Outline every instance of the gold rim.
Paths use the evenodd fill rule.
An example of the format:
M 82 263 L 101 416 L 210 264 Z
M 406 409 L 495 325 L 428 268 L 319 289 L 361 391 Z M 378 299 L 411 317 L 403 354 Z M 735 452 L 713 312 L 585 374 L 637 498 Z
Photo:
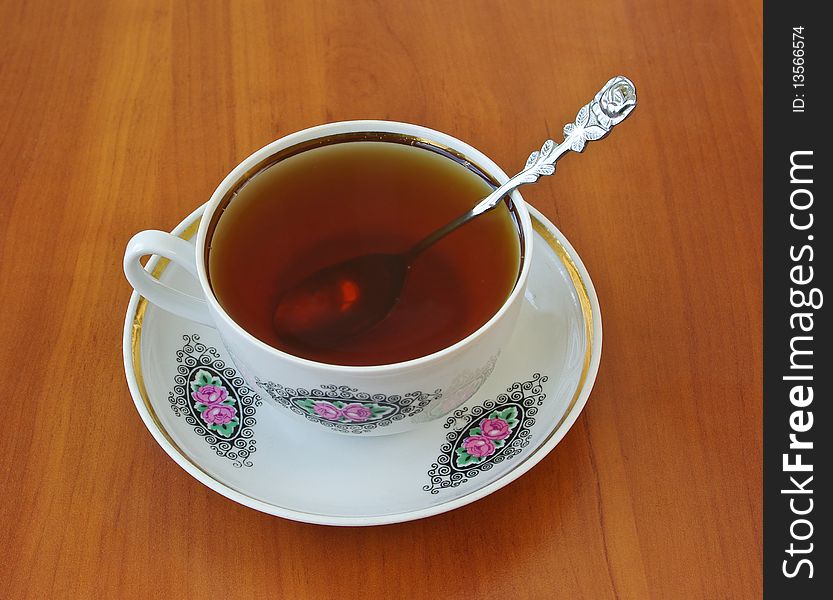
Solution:
M 531 214 L 533 230 L 539 234 L 555 253 L 566 269 L 577 293 L 584 322 L 584 329 L 586 344 L 581 374 L 573 395 L 567 408 L 548 436 L 526 457 L 515 465 L 513 471 L 530 459 L 558 433 L 566 420 L 572 412 L 584 389 L 591 365 L 593 346 L 593 314 L 587 285 L 582 278 L 578 268 L 565 247 L 539 219 Z M 167 431 L 155 411 L 148 394 L 141 366 L 141 341 L 143 324 L 149 301 L 140 295 L 133 320 L 131 332 L 131 351 L 133 372 L 142 401 L 157 429 L 174 449 L 190 464 L 219 484 L 253 500 L 279 508 L 283 507 L 256 498 L 216 478 L 197 463 L 181 448 Z M 198 217 L 178 236 L 185 240 L 190 240 L 197 233 L 202 217 Z M 158 280 L 171 262 L 167 259 L 160 258 L 150 274 Z M 318 513 L 305 513 L 296 509 L 286 509 L 296 513 L 316 515 Z M 483 488 L 478 488 L 455 499 L 458 500 Z

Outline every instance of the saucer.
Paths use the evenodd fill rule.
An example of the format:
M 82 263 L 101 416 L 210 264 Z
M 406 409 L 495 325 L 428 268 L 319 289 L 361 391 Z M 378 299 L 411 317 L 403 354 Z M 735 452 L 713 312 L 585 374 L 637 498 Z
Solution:
M 296 419 L 267 396 L 249 388 L 232 363 L 215 330 L 161 310 L 134 292 L 127 308 L 123 346 L 126 376 L 137 410 L 154 439 L 172 459 L 197 480 L 231 500 L 263 512 L 299 521 L 330 525 L 363 526 L 407 521 L 442 513 L 478 500 L 515 480 L 543 459 L 567 433 L 586 403 L 598 370 L 602 338 L 600 310 L 593 285 L 577 253 L 552 223 L 530 205 L 534 234 L 531 271 L 523 307 L 512 337 L 492 369 L 470 375 L 461 386 L 478 386 L 491 370 L 491 376 L 468 402 L 456 409 L 450 397 L 448 414 L 405 433 L 378 437 L 352 437 L 333 433 Z M 191 394 L 208 384 L 228 395 L 230 405 L 236 406 L 237 418 L 220 426 L 203 417 Z M 199 294 L 198 284 L 186 271 L 154 255 L 146 267 L 163 282 L 193 294 Z M 181 222 L 173 233 L 187 240 L 197 233 L 202 207 Z

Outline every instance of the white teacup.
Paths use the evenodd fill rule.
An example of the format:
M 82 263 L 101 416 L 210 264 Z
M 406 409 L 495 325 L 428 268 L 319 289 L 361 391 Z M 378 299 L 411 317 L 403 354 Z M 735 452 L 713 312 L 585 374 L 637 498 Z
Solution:
M 510 195 L 520 224 L 521 264 L 516 285 L 500 309 L 481 327 L 463 339 L 437 352 L 404 362 L 375 366 L 345 366 L 322 363 L 294 356 L 270 346 L 246 331 L 227 314 L 211 290 L 207 277 L 206 252 L 214 214 L 232 200 L 235 191 L 259 171 L 282 157 L 317 146 L 317 141 L 336 144 L 339 135 L 362 133 L 378 133 L 404 136 L 467 160 L 500 185 L 509 178 L 494 162 L 473 147 L 449 135 L 412 124 L 367 120 L 340 122 L 310 128 L 276 140 L 245 159 L 220 183 L 206 206 L 194 244 L 162 231 L 142 231 L 129 240 L 124 259 L 125 275 L 137 292 L 164 310 L 217 329 L 233 361 L 251 388 L 297 415 L 335 432 L 371 435 L 395 434 L 444 415 L 471 398 L 490 374 L 501 351 L 511 335 L 522 304 L 530 269 L 533 236 L 530 216 L 518 191 Z M 195 297 L 172 288 L 153 278 L 138 260 L 148 254 L 163 255 L 193 275 L 199 282 L 203 297 Z

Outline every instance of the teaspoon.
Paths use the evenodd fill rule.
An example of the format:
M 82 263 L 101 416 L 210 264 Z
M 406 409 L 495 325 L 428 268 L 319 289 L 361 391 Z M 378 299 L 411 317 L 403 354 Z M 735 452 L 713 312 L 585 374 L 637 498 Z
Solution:
M 521 185 L 536 182 L 540 176 L 554 174 L 556 161 L 569 151 L 582 152 L 587 141 L 602 139 L 619 123 L 627 117 L 636 105 L 636 89 L 629 79 L 618 75 L 606 83 L 590 103 L 580 108 L 574 123 L 568 123 L 563 130 L 565 138 L 559 145 L 548 139 L 539 150 L 531 153 L 523 169 L 464 214 L 434 231 L 406 251 L 398 254 L 376 253 L 360 256 L 319 270 L 302 280 L 279 297 L 273 315 L 273 325 L 276 333 L 280 336 L 308 346 L 333 347 L 346 339 L 368 330 L 385 318 L 396 304 L 404 286 L 410 266 L 417 256 L 449 234 L 478 216 L 497 206 L 505 196 Z

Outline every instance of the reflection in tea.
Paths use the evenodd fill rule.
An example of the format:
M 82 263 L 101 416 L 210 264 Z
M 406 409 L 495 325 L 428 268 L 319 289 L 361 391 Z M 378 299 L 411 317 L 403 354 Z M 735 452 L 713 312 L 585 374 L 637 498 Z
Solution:
M 278 335 L 271 324 L 276 301 L 285 291 L 315 271 L 363 254 L 402 252 L 430 232 L 464 212 L 494 189 L 482 176 L 462 162 L 432 150 L 402 143 L 407 137 L 392 141 L 349 141 L 321 146 L 278 161 L 242 184 L 216 223 L 207 254 L 211 287 L 222 306 L 238 324 L 265 343 L 296 356 L 331 364 L 352 365 L 390 364 L 430 354 L 459 341 L 480 327 L 496 313 L 513 289 L 520 267 L 520 241 L 514 213 L 504 204 L 459 229 L 420 255 L 412 264 L 402 295 L 389 315 L 372 329 L 341 341 L 336 347 L 307 346 Z

